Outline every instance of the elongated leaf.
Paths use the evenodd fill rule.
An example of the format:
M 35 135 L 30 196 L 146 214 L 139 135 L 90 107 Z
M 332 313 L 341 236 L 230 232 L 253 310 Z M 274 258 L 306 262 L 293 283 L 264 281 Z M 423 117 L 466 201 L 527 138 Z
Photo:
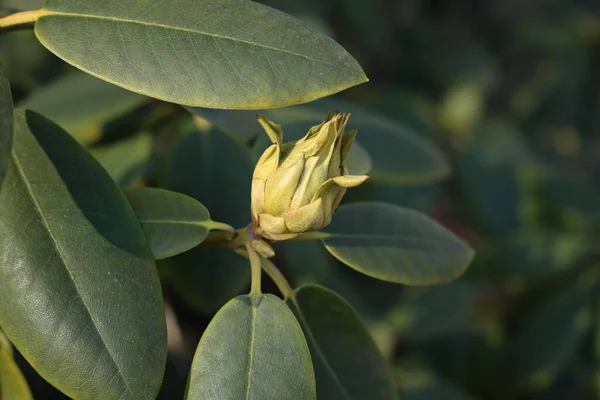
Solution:
M 516 382 L 526 388 L 538 390 L 548 387 L 572 358 L 577 347 L 591 326 L 591 310 L 594 291 L 594 286 L 599 281 L 594 271 L 583 275 L 575 282 L 541 299 L 526 315 L 517 329 L 511 355 L 511 363 L 514 367 L 512 372 Z
M 5 400 L 29 400 L 33 399 L 31 392 L 25 379 L 18 366 L 13 358 L 11 345 L 3 334 L 4 333 L 0 332 L 0 399 Z
M 59 127 L 39 115 L 29 111 L 16 111 L 15 116 L 15 140 L 11 166 L 0 199 L 0 324 L 7 335 L 32 366 L 47 380 L 69 396 L 80 399 L 153 399 L 159 389 L 166 359 L 166 330 L 160 285 L 151 254 L 135 215 L 124 196 L 94 159 Z
M 162 184 L 164 188 L 188 195 L 201 202 L 210 212 L 214 219 L 228 224 L 236 228 L 247 226 L 250 222 L 250 190 L 252 171 L 249 150 L 226 135 L 214 129 L 204 133 L 187 120 L 182 128 L 172 127 L 185 137 L 176 145 L 172 155 L 166 183 Z M 172 284 L 188 303 L 201 312 L 208 314 L 213 314 L 234 296 L 241 294 L 249 283 L 250 276 L 247 260 L 234 253 L 229 249 L 197 247 L 189 251 L 163 261 L 160 264 L 167 280 Z
M 3 182 L 9 165 L 13 139 L 13 105 L 9 82 L 4 74 L 3 70 L 0 65 L 0 189 L 2 188 Z
M 316 399 L 315 380 L 309 350 L 301 329 L 292 312 L 277 297 L 270 295 L 259 296 L 239 296 L 229 302 L 217 313 L 204 333 L 198 347 L 189 377 L 186 399 L 192 400 L 285 399 Z
M 319 286 L 309 285 L 296 290 L 297 307 L 292 301 L 287 300 L 288 305 L 296 315 L 300 322 L 308 342 L 314 364 L 318 399 L 365 399 L 370 398 L 383 400 L 397 398 L 394 389 L 389 368 L 356 312 L 340 297 L 334 293 Z
M 250 1 L 208 0 L 200 2 L 192 0 L 178 0 L 167 5 L 150 0 L 129 1 L 124 8 L 121 0 L 105 0 L 101 2 L 90 0 L 47 0 L 43 9 L 46 13 L 36 24 L 36 35 L 44 46 L 64 60 L 89 73 L 130 90 L 175 103 L 215 108 L 252 109 L 277 107 L 310 101 L 367 81 L 366 77 L 357 62 L 337 43 L 314 28 L 284 13 Z
M 387 281 L 412 285 L 422 285 L 446 283 L 460 276 L 466 269 L 472 260 L 474 252 L 465 242 L 427 216 L 411 210 L 384 203 L 366 202 L 346 205 L 339 208 L 331 224 L 325 231 L 328 236 L 322 240 L 330 253 L 347 265 L 367 275 Z
M 103 124 L 126 114 L 150 99 L 106 82 L 83 72 L 75 70 L 75 72 L 67 75 L 55 81 L 49 85 L 33 92 L 33 94 L 18 104 L 19 107 L 27 108 L 37 112 L 49 118 L 64 128 L 79 141 L 83 143 L 91 143 L 98 139 Z
M 298 106 L 259 111 L 284 127 L 284 141 L 295 140 L 306 134 L 312 125 L 320 123 L 329 112 L 341 111 L 352 113 L 347 128 L 358 128 L 357 139 L 361 147 L 371 158 L 372 167 L 369 173 L 373 181 L 395 185 L 412 185 L 438 181 L 448 176 L 451 168 L 440 152 L 423 138 L 403 124 L 347 102 L 336 99 L 327 98 Z M 196 108 L 191 107 L 190 111 L 204 118 L 223 130 L 234 136 L 244 140 L 260 134 L 256 152 L 264 150 L 268 142 L 256 120 L 256 113 L 247 111 L 215 110 Z
M 207 236 L 209 231 L 213 229 L 223 229 L 233 232 L 233 228 L 225 224 L 219 223 L 211 220 L 208 210 L 200 203 L 192 198 L 182 194 L 161 189 L 147 188 L 125 188 L 124 192 L 137 215 L 156 260 L 173 256 L 191 249 L 201 243 Z

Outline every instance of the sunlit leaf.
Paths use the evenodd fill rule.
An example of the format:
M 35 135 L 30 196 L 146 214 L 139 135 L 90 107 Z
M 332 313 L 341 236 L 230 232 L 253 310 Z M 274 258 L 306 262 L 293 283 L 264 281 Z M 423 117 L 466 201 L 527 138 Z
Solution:
M 137 399 L 153 398 L 160 388 L 166 357 L 166 331 L 161 289 L 151 252 L 146 243 L 142 229 L 125 197 L 98 163 L 64 131 L 38 114 L 28 111 L 16 111 L 15 116 L 15 142 L 10 167 L 0 199 L 0 325 L 12 342 L 39 374 L 70 397 L 85 399 Z
M 466 270 L 475 253 L 466 243 L 451 232 L 430 218 L 415 211 L 384 203 L 366 202 L 344 205 L 338 209 L 331 224 L 325 229 L 326 237 L 322 240 L 330 253 L 347 265 L 367 275 L 387 281 L 412 285 L 422 285 L 446 283 L 460 276 Z
M 337 43 L 309 25 L 269 7 L 249 1 L 208 0 L 201 3 L 191 0 L 180 0 L 170 4 L 167 11 L 152 0 L 129 1 L 126 8 L 120 0 L 88 1 L 62 0 L 47 0 L 43 8 L 44 13 L 35 24 L 36 35 L 44 46 L 64 60 L 91 74 L 130 90 L 163 100 L 182 104 L 215 108 L 254 109 L 282 106 L 306 102 L 335 93 L 366 81 L 366 77 L 357 62 Z
M 32 400 L 33 398 L 25 378 L 21 372 L 13 357 L 11 345 L 0 330 L 0 399 L 7 400 Z
M 191 369 L 186 399 L 236 400 L 241 399 L 316 399 L 315 380 L 311 358 L 307 344 L 300 327 L 294 316 L 281 300 L 272 295 L 239 296 L 227 303 L 215 316 L 201 338 Z
M 0 189 L 2 188 L 3 182 L 9 165 L 13 139 L 13 105 L 9 82 L 4 74 L 3 70 L 0 65 Z

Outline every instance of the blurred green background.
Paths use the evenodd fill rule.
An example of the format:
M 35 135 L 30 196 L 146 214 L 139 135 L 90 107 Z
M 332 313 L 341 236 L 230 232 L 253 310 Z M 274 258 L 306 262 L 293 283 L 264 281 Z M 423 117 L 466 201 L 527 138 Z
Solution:
M 311 120 L 323 118 L 327 107 L 362 107 L 352 115 L 359 127 L 358 141 L 364 145 L 375 178 L 359 189 L 349 191 L 345 201 L 377 200 L 414 208 L 429 214 L 471 243 L 479 253 L 469 271 L 455 283 L 436 287 L 407 287 L 375 281 L 339 264 L 318 243 L 280 244 L 276 261 L 294 285 L 317 281 L 344 296 L 364 317 L 385 358 L 389 360 L 402 399 L 600 399 L 600 1 L 591 0 L 272 0 L 262 2 L 312 23 L 340 42 L 362 65 L 371 81 L 334 97 L 336 103 L 321 103 L 315 117 L 280 115 L 290 131 L 309 129 Z M 61 124 L 95 155 L 119 184 L 160 186 L 188 194 L 205 203 L 213 218 L 240 227 L 248 223 L 250 177 L 261 139 L 255 139 L 260 129 L 246 114 L 196 110 L 206 120 L 194 119 L 186 109 L 126 92 L 79 73 L 44 49 L 30 31 L 9 33 L 0 38 L 0 58 L 8 73 L 16 103 L 39 111 Z M 231 297 L 248 289 L 247 261 L 221 250 L 198 248 L 159 264 L 168 305 L 170 356 L 161 399 L 181 399 L 193 351 L 204 328 L 217 309 Z M 20 359 L 36 399 L 63 398 Z M 442 153 L 425 161 L 408 145 L 427 140 Z M 39 0 L 1 0 L 4 9 L 32 9 L 41 5 Z M 223 158 L 234 160 L 223 165 L 214 161 Z M 392 131 L 393 141 L 384 138 Z

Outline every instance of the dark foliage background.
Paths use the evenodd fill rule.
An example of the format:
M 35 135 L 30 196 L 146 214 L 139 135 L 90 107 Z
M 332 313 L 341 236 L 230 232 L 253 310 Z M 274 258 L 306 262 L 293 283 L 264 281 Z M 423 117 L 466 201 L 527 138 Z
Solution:
M 341 94 L 343 98 L 391 118 L 421 134 L 442 149 L 453 170 L 449 178 L 420 185 L 388 186 L 376 183 L 348 193 L 348 201 L 373 199 L 415 208 L 430 214 L 470 242 L 479 251 L 474 264 L 459 281 L 445 286 L 413 288 L 379 282 L 341 266 L 320 247 L 309 243 L 280 246 L 277 262 L 294 284 L 316 281 L 342 294 L 365 317 L 377 342 L 392 367 L 400 394 L 406 399 L 600 399 L 600 262 L 598 250 L 600 211 L 600 3 L 593 0 L 270 0 L 263 2 L 321 27 L 358 59 L 371 81 Z M 163 102 L 131 102 L 119 110 L 88 112 L 84 121 L 75 119 L 76 109 L 56 106 L 63 126 L 85 143 L 122 185 L 142 183 L 188 193 L 205 203 L 214 218 L 242 227 L 249 202 L 227 195 L 227 176 L 248 177 L 238 185 L 249 187 L 251 161 L 239 156 L 233 171 L 216 169 L 211 180 L 198 173 L 194 150 L 210 149 L 217 155 L 237 152 L 233 139 L 221 135 L 201 142 L 185 135 L 190 128 L 187 111 Z M 193 351 L 203 330 L 217 308 L 234 295 L 248 289 L 245 262 L 230 255 L 199 248 L 159 264 L 164 281 L 170 327 L 170 357 L 161 399 L 181 399 Z M 0 38 L 0 56 L 8 71 L 16 103 L 29 104 L 31 94 L 74 71 L 37 44 L 32 32 L 15 32 Z M 36 399 L 62 398 L 20 359 Z M 3 7 L 36 8 L 38 0 L 3 0 Z M 58 90 L 53 98 L 57 106 L 71 97 Z M 213 269 L 194 269 L 200 259 Z

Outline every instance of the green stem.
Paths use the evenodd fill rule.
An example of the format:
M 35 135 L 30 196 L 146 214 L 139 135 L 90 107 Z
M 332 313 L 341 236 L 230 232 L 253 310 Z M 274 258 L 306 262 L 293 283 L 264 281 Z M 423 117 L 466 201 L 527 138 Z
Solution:
M 0 19 L 0 32 L 4 32 L 21 29 L 26 29 L 31 28 L 40 17 L 46 15 L 50 14 L 50 12 L 43 10 L 35 10 L 33 11 L 28 11 L 18 12 L 7 16 Z
M 262 295 L 261 284 L 261 259 L 255 250 L 251 246 L 250 242 L 246 242 L 246 250 L 248 254 L 251 266 L 251 289 L 250 294 L 255 296 Z
M 274 264 L 274 263 L 267 259 L 262 259 L 262 265 L 265 272 L 267 273 L 277 286 L 280 291 L 285 298 L 289 298 L 296 306 L 298 306 L 296 301 L 295 292 L 289 283 L 284 276 L 280 271 Z

